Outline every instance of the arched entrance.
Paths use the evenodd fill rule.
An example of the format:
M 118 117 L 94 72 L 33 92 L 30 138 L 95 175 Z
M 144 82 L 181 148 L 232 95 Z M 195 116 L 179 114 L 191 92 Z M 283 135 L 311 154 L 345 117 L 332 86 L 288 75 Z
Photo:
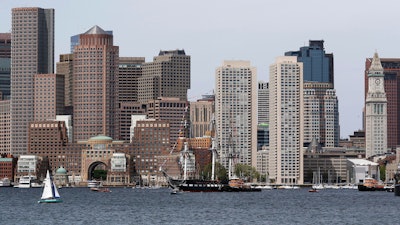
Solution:
M 108 169 L 108 165 L 101 161 L 96 161 L 89 165 L 87 172 L 88 174 L 87 173 L 88 180 L 106 180 L 107 173 Z M 105 171 L 105 175 L 97 173 L 94 172 L 97 171 Z

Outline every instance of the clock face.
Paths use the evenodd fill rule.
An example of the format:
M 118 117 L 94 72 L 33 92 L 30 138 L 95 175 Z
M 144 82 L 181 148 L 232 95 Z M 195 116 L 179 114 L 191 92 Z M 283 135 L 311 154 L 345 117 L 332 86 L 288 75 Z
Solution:
M 375 84 L 378 85 L 380 84 L 380 79 L 376 78 L 378 79 L 375 79 Z

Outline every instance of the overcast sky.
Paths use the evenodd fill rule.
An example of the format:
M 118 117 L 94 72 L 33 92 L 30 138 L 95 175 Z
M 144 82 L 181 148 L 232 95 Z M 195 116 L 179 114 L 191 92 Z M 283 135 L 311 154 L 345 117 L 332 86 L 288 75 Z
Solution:
M 223 60 L 249 60 L 257 69 L 258 80 L 269 81 L 269 65 L 274 63 L 276 57 L 284 55 L 286 51 L 297 50 L 302 46 L 308 45 L 308 40 L 324 40 L 326 53 L 334 53 L 335 87 L 339 102 L 341 137 L 346 138 L 355 131 L 362 128 L 362 108 L 364 104 L 364 81 L 365 59 L 377 51 L 381 58 L 400 58 L 399 33 L 398 23 L 400 16 L 400 0 L 382 0 L 378 1 L 366 0 L 360 1 L 338 0 L 334 1 L 306 0 L 301 1 L 293 0 L 204 0 L 200 1 L 180 0 L 112 0 L 83 1 L 79 0 L 55 1 L 35 0 L 1 0 L 0 15 L 0 32 L 11 32 L 11 9 L 17 7 L 55 8 L 55 58 L 57 63 L 60 54 L 69 53 L 70 47 L 70 36 L 85 32 L 96 24 L 105 30 L 113 30 L 115 45 L 120 47 L 120 56 L 129 57 L 145 57 L 147 63 L 162 50 L 184 49 L 187 55 L 191 55 L 191 87 L 188 100 L 195 101 L 203 94 L 210 94 L 214 88 L 214 79 L 215 69 L 222 64 Z

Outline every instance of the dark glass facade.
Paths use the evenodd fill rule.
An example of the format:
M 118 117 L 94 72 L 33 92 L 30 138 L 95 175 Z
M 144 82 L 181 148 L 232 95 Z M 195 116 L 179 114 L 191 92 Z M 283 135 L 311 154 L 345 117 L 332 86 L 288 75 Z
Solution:
M 333 57 L 333 54 L 326 54 L 324 48 L 324 40 L 309 40 L 309 46 L 301 47 L 299 51 L 290 51 L 285 53 L 285 56 L 297 56 L 298 62 L 303 62 L 303 74 L 304 82 L 326 82 L 331 83 L 333 88 L 334 82 Z

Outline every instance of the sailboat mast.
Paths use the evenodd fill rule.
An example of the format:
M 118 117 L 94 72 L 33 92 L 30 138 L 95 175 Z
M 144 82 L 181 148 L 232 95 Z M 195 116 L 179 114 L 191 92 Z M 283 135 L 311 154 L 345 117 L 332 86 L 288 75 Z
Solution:
M 211 149 L 212 153 L 212 169 L 211 180 L 215 180 L 215 138 L 212 138 L 212 145 Z
M 188 143 L 186 142 L 184 142 L 184 156 L 183 154 L 184 158 L 184 180 L 187 180 L 187 161 L 188 153 L 187 149 L 188 151 L 188 145 L 187 147 Z

